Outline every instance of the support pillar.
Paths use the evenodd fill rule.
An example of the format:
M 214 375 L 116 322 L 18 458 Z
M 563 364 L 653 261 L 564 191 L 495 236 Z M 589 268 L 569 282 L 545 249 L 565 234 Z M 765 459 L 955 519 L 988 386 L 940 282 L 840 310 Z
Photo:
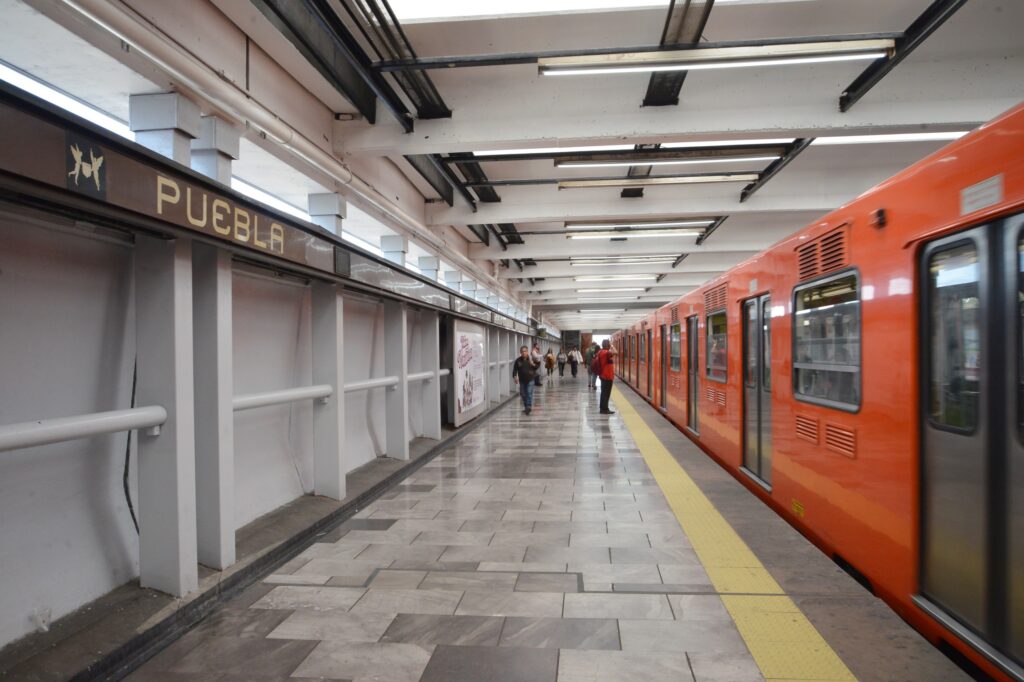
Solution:
M 139 234 L 135 243 L 137 405 L 162 405 L 169 415 L 156 436 L 141 431 L 138 442 L 140 584 L 182 597 L 198 588 L 197 562 L 195 452 L 193 373 L 192 254 L 190 240 L 165 240 Z
M 314 403 L 314 494 L 341 500 L 346 496 L 346 473 L 355 466 L 347 461 L 345 443 L 344 347 L 344 311 L 343 298 L 336 284 L 315 281 L 312 286 L 312 354 L 313 384 L 329 384 L 335 389 L 330 398 Z
M 491 403 L 498 403 L 500 399 L 500 378 L 502 370 L 501 361 L 502 360 L 500 347 L 499 332 L 497 328 L 492 327 L 488 329 L 489 362 L 494 364 L 489 366 L 488 396 Z
M 211 245 L 198 243 L 193 245 L 194 394 L 197 550 L 198 562 L 221 571 L 235 562 L 234 467 L 233 428 L 234 424 L 233 397 L 232 266 L 230 253 Z
M 186 166 L 190 165 L 191 150 L 190 141 L 200 135 L 200 111 L 196 104 L 176 92 L 154 94 L 134 95 L 129 96 L 129 126 L 134 133 L 137 142 L 155 152 Z
M 210 115 L 202 117 L 198 137 L 191 141 L 191 167 L 196 171 L 213 179 L 226 186 L 230 186 L 232 174 L 232 161 L 239 159 L 239 148 L 240 130 L 231 123 L 219 117 Z
M 433 281 L 437 281 L 440 268 L 440 259 L 436 257 L 419 257 L 417 265 L 424 277 Z
M 341 235 L 343 222 L 347 215 L 347 204 L 344 198 L 338 193 L 316 193 L 308 195 L 308 211 L 311 221 L 322 228 L 337 235 Z
M 504 364 L 499 364 L 500 378 L 499 390 L 501 395 L 508 395 L 511 390 L 511 363 L 513 360 L 513 354 L 510 349 L 510 336 L 508 332 L 504 330 L 499 330 L 499 348 L 500 362 Z
M 398 376 L 398 385 L 385 388 L 386 430 L 386 439 L 385 452 L 390 457 L 403 460 L 409 458 L 408 393 L 408 339 L 407 312 L 403 303 L 388 300 L 384 302 L 384 334 L 385 376 Z
M 438 313 L 432 311 L 423 314 L 423 336 L 421 352 L 422 365 L 433 372 L 434 376 L 426 385 L 422 397 L 423 425 L 423 433 L 425 437 L 440 440 L 442 436 L 441 402 L 440 347 L 439 325 L 440 317 Z
M 380 238 L 381 243 L 380 247 L 386 259 L 397 264 L 401 267 L 405 268 L 406 256 L 408 249 L 408 239 L 400 235 L 385 235 Z

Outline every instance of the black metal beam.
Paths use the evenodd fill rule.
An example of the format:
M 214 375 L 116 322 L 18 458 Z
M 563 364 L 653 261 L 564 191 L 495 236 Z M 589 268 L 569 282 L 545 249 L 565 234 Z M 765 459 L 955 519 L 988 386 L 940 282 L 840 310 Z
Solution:
M 478 159 L 470 153 L 460 153 L 450 155 L 447 160 L 453 162 L 462 174 L 466 181 L 463 186 L 474 188 L 474 192 L 481 202 L 490 203 L 496 203 L 501 201 L 500 197 L 493 189 L 493 185 L 479 164 Z
M 507 251 L 507 244 L 501 234 L 494 225 L 488 225 L 489 229 L 497 241 L 502 251 Z
M 474 235 L 485 245 L 489 246 L 490 240 L 489 233 L 485 225 L 471 224 L 467 226 Z
M 560 50 L 482 55 L 443 56 L 426 58 L 379 61 L 373 67 L 382 72 L 413 70 L 425 70 L 525 64 L 536 64 L 539 59 L 578 56 L 594 56 L 614 54 L 657 52 L 693 49 L 697 50 L 730 47 L 744 47 L 852 40 L 896 39 L 904 34 L 898 33 L 874 33 L 868 34 L 834 35 L 734 41 L 705 42 L 698 45 L 689 44 L 671 45 L 637 46 L 575 50 Z
M 587 176 L 589 177 L 516 179 L 504 180 L 487 180 L 479 182 L 465 182 L 465 186 L 475 190 L 503 186 L 524 186 L 557 184 L 561 182 L 567 182 L 611 180 L 619 180 L 622 176 Z M 755 170 L 731 170 L 727 172 L 681 173 L 643 176 L 654 180 L 665 178 L 691 177 L 695 178 L 739 173 L 748 174 L 760 173 L 763 171 Z
M 362 52 L 354 40 L 349 41 L 343 36 L 336 35 L 328 28 L 324 19 L 308 0 L 251 0 L 253 4 L 303 56 L 322 75 L 351 102 L 368 122 L 375 123 L 377 93 L 370 84 L 371 78 L 375 81 L 383 80 L 372 70 L 368 59 L 362 62 L 355 56 Z M 411 131 L 411 118 L 400 102 L 384 101 L 398 118 Z
M 683 253 L 678 256 L 672 264 L 670 268 L 674 269 L 684 260 L 688 257 L 689 253 Z
M 558 161 L 615 161 L 632 159 L 649 160 L 678 159 L 694 159 L 703 158 L 714 159 L 730 157 L 740 157 L 758 154 L 763 155 L 781 155 L 787 150 L 787 144 L 762 144 L 760 145 L 736 145 L 705 147 L 675 148 L 660 148 L 656 145 L 636 145 L 647 149 L 563 153 L 553 152 L 475 156 L 464 154 L 442 157 L 442 161 L 449 164 L 465 163 L 466 157 L 480 163 L 537 160 L 552 159 Z
M 405 158 L 408 162 L 426 181 L 439 195 L 447 205 L 452 206 L 454 202 L 454 194 L 453 185 L 447 176 L 449 169 L 444 164 L 432 162 L 432 155 L 406 155 Z M 475 203 L 470 200 L 471 206 Z M 467 191 L 463 187 L 463 192 Z
M 840 111 L 845 113 L 875 85 L 879 82 L 894 68 L 959 9 L 965 4 L 967 0 L 935 0 L 932 4 L 920 15 L 902 35 L 896 38 L 895 50 L 893 55 L 887 59 L 879 59 L 866 68 L 842 93 L 839 100 Z
M 660 44 L 687 44 L 694 45 L 699 43 L 715 0 L 684 0 L 679 4 L 672 0 L 666 19 Z M 651 75 L 645 97 L 642 106 L 669 106 L 678 104 L 681 89 L 687 74 L 686 70 L 673 72 L 656 72 Z
M 696 245 L 702 245 L 712 233 L 722 225 L 726 220 L 729 217 L 727 216 L 722 216 L 703 233 L 696 241 Z
M 815 138 L 800 138 L 791 143 L 781 157 L 770 163 L 761 174 L 758 180 L 746 186 L 741 192 L 740 199 L 741 203 L 746 201 L 753 194 L 782 170 L 797 156 L 813 142 Z

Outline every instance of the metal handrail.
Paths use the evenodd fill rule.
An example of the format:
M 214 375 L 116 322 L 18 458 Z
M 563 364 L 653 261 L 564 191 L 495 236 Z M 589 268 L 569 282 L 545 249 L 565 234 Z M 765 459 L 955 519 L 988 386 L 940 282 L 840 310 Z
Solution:
M 377 388 L 395 386 L 399 383 L 399 378 L 395 376 L 384 377 L 356 382 L 344 385 L 344 392 L 348 393 Z
M 443 377 L 444 376 L 448 376 L 451 374 L 451 370 L 446 368 L 444 368 L 439 371 L 439 375 Z
M 158 427 L 167 421 L 167 411 L 161 406 L 148 406 L 128 409 L 94 413 L 69 417 L 39 420 L 0 426 L 0 451 L 4 451 L 49 444 L 76 439 L 125 431 Z
M 309 386 L 233 397 L 233 411 L 240 411 L 291 402 L 312 399 L 324 399 L 331 396 L 334 392 L 332 385 L 315 385 Z
M 407 382 L 428 381 L 434 378 L 435 373 L 432 371 L 426 371 L 413 374 L 409 374 L 407 377 Z

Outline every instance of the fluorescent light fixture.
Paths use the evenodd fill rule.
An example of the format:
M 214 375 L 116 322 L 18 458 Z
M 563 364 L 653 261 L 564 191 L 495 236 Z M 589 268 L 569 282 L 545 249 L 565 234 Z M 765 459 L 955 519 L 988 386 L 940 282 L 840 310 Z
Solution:
M 732 163 L 753 163 L 773 161 L 781 157 L 777 155 L 764 155 L 762 156 L 695 159 L 664 159 L 650 160 L 636 159 L 617 161 L 556 161 L 555 166 L 559 168 L 593 168 L 616 167 L 651 166 Z
M 634 302 L 638 300 L 638 296 L 600 296 L 591 298 L 583 297 L 577 299 L 577 303 L 600 303 L 611 302 L 632 301 Z
M 581 309 L 577 310 L 577 313 L 585 314 L 604 313 L 623 313 L 627 310 L 624 308 L 616 308 L 614 309 Z
M 967 134 L 968 131 L 953 131 L 949 132 L 911 133 L 880 134 L 845 136 L 834 136 L 818 137 L 812 142 L 812 146 L 824 146 L 879 143 L 896 143 L 926 141 L 949 141 L 958 139 Z
M 656 176 L 636 178 L 620 178 L 573 180 L 563 180 L 558 182 L 558 189 L 617 187 L 651 186 L 664 185 L 697 184 L 731 182 L 755 182 L 759 177 L 759 173 L 725 173 L 719 174 L 682 175 L 678 176 Z
M 622 281 L 642 281 L 657 280 L 657 275 L 644 275 L 602 275 L 575 277 L 573 281 L 580 282 Z
M 707 227 L 713 224 L 714 220 L 709 219 L 707 220 L 687 220 L 652 222 L 632 222 L 610 223 L 565 223 L 565 229 L 570 230 L 607 230 L 619 228 L 633 228 L 637 229 L 652 228 L 685 227 Z
M 474 151 L 473 155 L 479 157 L 511 155 L 527 155 L 534 154 L 538 155 L 553 154 L 559 154 L 583 152 L 617 151 L 634 150 L 635 145 L 593 145 L 589 146 L 559 147 L 524 148 L 514 149 L 494 150 Z
M 703 231 L 683 229 L 678 230 L 672 229 L 662 229 L 660 230 L 617 230 L 601 232 L 589 232 L 582 234 L 567 234 L 565 238 L 576 240 L 622 238 L 678 237 L 700 236 Z
M 661 143 L 660 147 L 663 149 L 676 149 L 707 148 L 733 146 L 779 145 L 787 145 L 794 142 L 796 138 L 773 138 L 769 139 L 722 140 L 710 141 L 674 142 Z
M 609 259 L 595 258 L 570 261 L 570 267 L 616 265 L 640 265 L 663 264 L 672 264 L 678 256 L 668 256 L 670 257 L 650 258 L 635 258 L 623 257 L 620 259 Z
M 878 59 L 891 56 L 895 49 L 895 39 L 861 39 L 733 47 L 697 48 L 681 50 L 642 52 L 550 58 L 538 59 L 539 74 L 553 76 L 676 71 L 784 65 Z
M 638 291 L 642 292 L 646 291 L 646 287 L 610 287 L 606 288 L 591 288 L 575 289 L 576 293 L 596 293 L 617 292 Z

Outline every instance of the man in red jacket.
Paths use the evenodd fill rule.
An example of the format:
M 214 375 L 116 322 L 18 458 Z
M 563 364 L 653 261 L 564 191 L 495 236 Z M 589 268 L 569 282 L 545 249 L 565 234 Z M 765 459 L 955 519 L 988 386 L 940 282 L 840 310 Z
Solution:
M 615 413 L 610 410 L 608 405 L 614 379 L 614 359 L 618 353 L 616 348 L 612 346 L 609 340 L 605 339 L 602 343 L 602 350 L 599 351 L 598 358 L 599 376 L 601 380 L 600 405 L 600 414 L 610 415 Z

